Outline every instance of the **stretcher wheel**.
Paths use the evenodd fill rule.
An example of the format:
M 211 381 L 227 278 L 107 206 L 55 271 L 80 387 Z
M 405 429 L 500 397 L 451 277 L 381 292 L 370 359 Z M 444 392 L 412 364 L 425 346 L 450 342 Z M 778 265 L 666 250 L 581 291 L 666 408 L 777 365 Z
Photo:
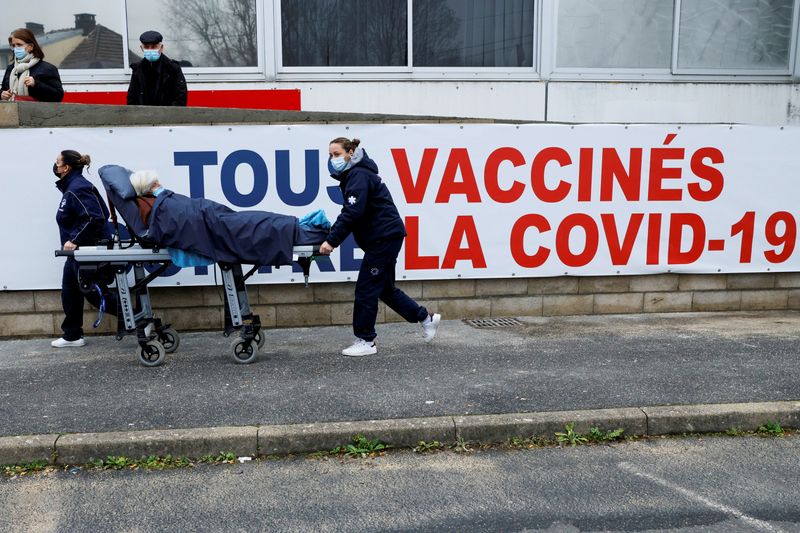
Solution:
M 158 340 L 152 340 L 147 342 L 144 346 L 140 345 L 137 351 L 137 355 L 141 364 L 148 367 L 153 367 L 161 365 L 165 358 L 166 352 L 164 347 Z
M 265 335 L 260 331 L 254 335 L 254 340 L 257 344 L 259 350 L 264 348 L 265 342 Z
M 249 342 L 242 339 L 235 339 L 231 344 L 232 355 L 235 362 L 241 364 L 248 364 L 254 361 L 258 352 L 258 346 L 255 340 Z
M 180 343 L 180 338 L 176 330 L 170 327 L 163 330 L 158 334 L 158 339 L 163 346 L 166 353 L 171 353 L 175 352 L 178 348 Z

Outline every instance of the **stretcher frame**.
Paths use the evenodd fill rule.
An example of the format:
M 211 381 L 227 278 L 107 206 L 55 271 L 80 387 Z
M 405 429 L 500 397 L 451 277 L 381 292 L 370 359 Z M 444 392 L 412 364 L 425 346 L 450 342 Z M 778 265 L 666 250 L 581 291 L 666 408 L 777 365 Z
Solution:
M 157 247 L 145 248 L 134 236 L 127 247 L 120 241 L 103 246 L 81 247 L 73 251 L 55 250 L 56 257 L 72 257 L 78 265 L 79 285 L 83 293 L 89 293 L 98 286 L 102 289 L 114 289 L 117 302 L 117 328 L 116 337 L 119 341 L 127 335 L 136 335 L 138 346 L 136 354 L 140 364 L 150 367 L 162 365 L 167 354 L 177 350 L 180 340 L 177 331 L 154 316 L 148 287 L 151 282 L 173 264 L 167 251 Z M 220 262 L 224 299 L 224 336 L 228 337 L 238 330 L 240 334 L 231 342 L 231 354 L 235 362 L 241 364 L 251 363 L 256 359 L 259 348 L 263 348 L 265 341 L 259 316 L 252 313 L 245 283 L 261 266 L 254 266 L 244 275 L 241 264 Z M 317 247 L 309 244 L 293 246 L 293 255 L 303 271 L 306 287 L 310 272 L 310 266 L 317 254 Z M 144 264 L 158 264 L 156 268 L 148 274 Z M 129 279 L 129 271 L 133 271 L 133 284 Z

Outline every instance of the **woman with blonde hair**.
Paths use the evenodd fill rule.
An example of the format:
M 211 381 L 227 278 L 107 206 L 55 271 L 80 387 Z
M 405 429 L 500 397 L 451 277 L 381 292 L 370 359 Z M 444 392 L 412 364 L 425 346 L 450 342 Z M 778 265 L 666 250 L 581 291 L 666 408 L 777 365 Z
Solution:
M 6 69 L 0 89 L 0 98 L 4 101 L 14 101 L 31 100 L 47 102 L 62 102 L 64 94 L 58 68 L 44 60 L 44 53 L 38 43 L 32 31 L 25 28 L 20 28 L 13 31 L 8 39 L 14 57 Z

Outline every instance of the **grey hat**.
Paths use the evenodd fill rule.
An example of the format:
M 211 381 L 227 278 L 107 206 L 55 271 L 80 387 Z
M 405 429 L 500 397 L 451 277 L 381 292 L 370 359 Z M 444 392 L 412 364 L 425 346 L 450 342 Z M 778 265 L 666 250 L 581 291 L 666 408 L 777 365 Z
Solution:
M 141 44 L 156 44 L 161 43 L 163 39 L 162 35 L 158 32 L 153 30 L 148 30 L 141 34 L 140 39 Z

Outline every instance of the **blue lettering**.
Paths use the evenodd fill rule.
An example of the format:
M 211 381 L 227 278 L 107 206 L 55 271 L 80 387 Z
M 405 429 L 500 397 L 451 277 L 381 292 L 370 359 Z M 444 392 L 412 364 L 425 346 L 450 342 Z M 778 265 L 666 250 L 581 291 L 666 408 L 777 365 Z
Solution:
M 255 152 L 248 150 L 238 150 L 230 154 L 223 163 L 221 171 L 221 182 L 223 194 L 233 204 L 240 207 L 253 207 L 262 201 L 266 195 L 268 187 L 268 172 L 264 160 Z M 247 194 L 241 194 L 236 186 L 236 170 L 240 164 L 247 164 L 252 168 L 254 175 L 253 190 Z
M 279 198 L 287 205 L 294 206 L 303 206 L 311 204 L 316 198 L 319 188 L 319 170 L 318 166 L 319 156 L 319 150 L 305 150 L 305 187 L 302 192 L 296 193 L 291 189 L 290 170 L 290 159 L 288 150 L 279 150 L 275 152 L 276 168 L 276 185 Z
M 204 167 L 208 165 L 218 165 L 217 152 L 204 151 L 198 152 L 174 152 L 174 166 L 189 166 L 190 197 L 195 198 L 204 198 Z

